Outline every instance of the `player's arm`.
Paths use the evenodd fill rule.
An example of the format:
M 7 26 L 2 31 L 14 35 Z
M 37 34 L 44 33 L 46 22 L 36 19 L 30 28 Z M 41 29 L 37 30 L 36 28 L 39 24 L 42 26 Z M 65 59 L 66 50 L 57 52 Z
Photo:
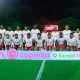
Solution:
M 32 40 L 32 46 L 34 46 L 34 44 L 35 40 L 33 38 Z
M 13 48 L 15 43 L 14 44 L 14 39 L 12 39 L 11 44 L 12 49 Z
M 22 45 L 22 40 L 23 39 L 19 40 L 20 44 L 20 50 L 21 48 L 23 44 Z
M 37 41 L 35 39 L 35 45 L 37 45 Z
M 67 47 L 67 41 L 65 39 L 64 43 L 66 49 Z
M 5 43 L 3 44 L 5 47 L 5 51 L 6 49 L 6 39 L 5 37 L 2 43 Z
M 40 33 L 40 30 L 38 28 L 38 33 Z
M 58 47 L 58 43 L 59 44 L 57 39 L 55 42 L 55 47 Z
M 2 49 L 3 51 L 4 40 L 3 38 L 2 43 Z
M 52 39 L 52 43 L 53 47 L 55 44 L 54 43 L 54 39 Z

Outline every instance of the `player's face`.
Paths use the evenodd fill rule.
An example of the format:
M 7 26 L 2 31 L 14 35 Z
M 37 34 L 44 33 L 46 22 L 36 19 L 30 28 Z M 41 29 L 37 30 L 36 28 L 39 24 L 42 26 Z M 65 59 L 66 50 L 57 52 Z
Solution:
M 27 34 L 27 38 L 30 38 L 32 36 L 29 34 Z
M 76 31 L 78 34 L 80 30 L 79 29 L 78 27 Z
M 3 29 L 3 25 L 1 25 L 0 28 Z
M 17 30 L 20 30 L 20 28 L 21 27 L 17 26 Z
M 2 34 L 0 34 L 0 40 L 2 38 Z
M 49 33 L 48 36 L 49 40 L 51 37 L 51 35 Z
M 73 34 L 70 34 L 70 38 L 73 38 Z
M 41 36 L 39 35 L 36 36 L 38 37 L 36 38 L 41 39 Z
M 6 38 L 9 39 L 9 34 L 6 34 Z
M 28 30 L 28 28 L 29 27 L 25 26 L 25 30 Z
M 63 34 L 61 33 L 59 35 L 61 39 L 63 36 Z
M 65 30 L 68 30 L 69 28 L 68 24 L 66 27 L 65 25 Z
M 80 33 L 79 35 L 79 41 L 80 39 Z
M 8 27 L 8 30 L 11 31 L 11 27 Z
M 34 29 L 37 29 L 37 25 L 34 25 Z
M 16 40 L 18 37 L 17 33 L 15 36 Z
M 47 32 L 45 28 L 44 31 L 45 32 Z

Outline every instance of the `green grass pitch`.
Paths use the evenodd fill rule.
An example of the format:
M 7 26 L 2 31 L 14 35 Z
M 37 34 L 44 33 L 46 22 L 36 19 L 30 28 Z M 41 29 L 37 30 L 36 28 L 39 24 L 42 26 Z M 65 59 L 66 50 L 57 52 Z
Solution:
M 37 75 L 39 71 L 42 61 L 30 61 L 24 60 L 25 61 L 21 60 L 23 61 L 16 60 L 18 61 L 14 60 L 0 60 L 0 80 L 36 80 Z M 41 76 L 40 80 L 80 80 L 80 61 L 46 61 L 45 64 L 42 75 Z
M 25 60 L 20 61 L 22 60 L 0 60 L 0 80 L 36 80 L 36 78 L 40 69 L 41 65 L 43 61 L 39 61 Z M 45 61 L 45 64 L 42 75 L 41 76 L 40 80 L 80 80 L 80 61 Z M 36 48 L 36 46 L 34 49 L 35 52 Z

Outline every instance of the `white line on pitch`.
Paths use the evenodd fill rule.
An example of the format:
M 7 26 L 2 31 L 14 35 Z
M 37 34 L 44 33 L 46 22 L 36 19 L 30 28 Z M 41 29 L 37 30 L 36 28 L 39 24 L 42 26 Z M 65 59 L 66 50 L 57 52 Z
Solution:
M 46 61 L 45 60 L 43 61 L 42 62 L 41 66 L 37 75 L 36 80 L 40 80 L 41 79 L 41 75 L 42 75 L 45 64 Z

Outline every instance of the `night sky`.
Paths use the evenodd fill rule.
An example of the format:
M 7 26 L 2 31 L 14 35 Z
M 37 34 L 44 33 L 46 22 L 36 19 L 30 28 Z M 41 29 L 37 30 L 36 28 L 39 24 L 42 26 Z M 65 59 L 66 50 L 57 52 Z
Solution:
M 33 23 L 38 20 L 44 18 L 51 20 L 62 19 L 70 17 L 73 17 L 77 19 L 80 19 L 80 0 L 0 0 L 0 23 L 3 22 L 1 23 L 12 21 L 18 21 L 31 24 L 32 23 Z

